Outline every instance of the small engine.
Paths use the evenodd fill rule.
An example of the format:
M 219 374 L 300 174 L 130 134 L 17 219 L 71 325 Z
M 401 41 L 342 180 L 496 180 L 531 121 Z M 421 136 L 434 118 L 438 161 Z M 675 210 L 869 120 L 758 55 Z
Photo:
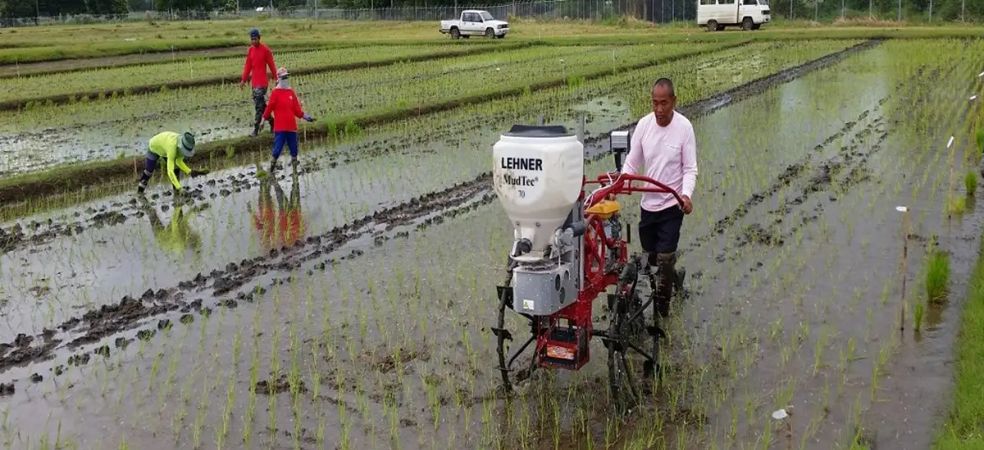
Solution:
M 584 156 L 582 143 L 562 126 L 532 126 L 516 125 L 493 146 L 494 161 L 493 178 L 495 191 L 514 228 L 514 241 L 509 255 L 513 264 L 512 286 L 513 308 L 516 312 L 537 316 L 550 315 L 573 303 L 577 297 L 583 277 L 581 259 L 584 212 L 579 201 L 584 179 Z

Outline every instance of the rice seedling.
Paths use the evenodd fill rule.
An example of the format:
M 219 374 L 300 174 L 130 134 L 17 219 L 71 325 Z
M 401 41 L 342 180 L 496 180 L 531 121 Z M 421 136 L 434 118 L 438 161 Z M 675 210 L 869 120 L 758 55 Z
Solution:
M 948 254 L 934 245 L 931 246 L 927 256 L 925 281 L 927 298 L 930 302 L 939 302 L 945 299 L 947 293 L 950 276 L 950 259 Z

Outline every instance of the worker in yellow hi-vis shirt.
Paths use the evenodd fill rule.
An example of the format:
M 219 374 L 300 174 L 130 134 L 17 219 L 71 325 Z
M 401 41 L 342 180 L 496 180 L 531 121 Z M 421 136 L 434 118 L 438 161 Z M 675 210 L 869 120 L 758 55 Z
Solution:
M 182 186 L 178 178 L 177 169 L 192 177 L 208 174 L 208 170 L 192 170 L 185 164 L 184 159 L 194 156 L 195 141 L 194 137 L 189 131 L 180 135 L 174 132 L 166 131 L 158 134 L 151 138 L 148 145 L 149 149 L 146 155 L 146 166 L 138 185 L 138 192 L 143 193 L 152 174 L 156 168 L 160 158 L 166 159 L 166 171 L 176 195 L 183 193 Z

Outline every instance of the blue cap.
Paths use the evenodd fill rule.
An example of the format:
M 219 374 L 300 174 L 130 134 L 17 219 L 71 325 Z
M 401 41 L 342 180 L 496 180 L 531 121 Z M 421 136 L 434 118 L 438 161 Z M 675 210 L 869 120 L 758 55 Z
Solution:
M 260 37 L 260 31 L 256 28 L 252 28 L 249 33 L 251 38 L 256 38 Z

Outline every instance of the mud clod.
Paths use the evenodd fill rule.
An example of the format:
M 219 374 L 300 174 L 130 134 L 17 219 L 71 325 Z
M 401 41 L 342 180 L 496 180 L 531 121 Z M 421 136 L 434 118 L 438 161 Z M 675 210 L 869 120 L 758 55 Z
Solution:
M 70 356 L 68 360 L 68 364 L 73 366 L 77 366 L 86 365 L 90 360 L 91 356 L 88 352 L 83 354 L 78 354 Z
M 33 383 L 38 383 L 42 381 L 43 381 L 43 376 L 37 373 L 33 373 L 30 377 L 30 381 Z
M 137 338 L 143 341 L 148 341 L 156 334 L 155 330 L 146 329 L 144 330 L 140 330 L 137 334 Z
M 115 347 L 121 349 L 125 349 L 132 341 L 133 343 L 133 339 L 128 339 L 123 337 L 119 337 L 117 338 L 116 338 L 114 343 Z
M 110 349 L 108 345 L 104 345 L 100 347 L 96 349 L 95 349 L 93 353 L 107 358 L 110 356 Z
M 13 383 L 6 384 L 4 383 L 0 383 L 0 396 L 9 396 L 14 394 L 15 392 L 15 388 Z
M 300 393 L 307 392 L 307 390 L 302 380 L 298 380 L 296 385 L 292 386 L 285 374 L 281 374 L 279 378 L 273 381 L 262 380 L 257 382 L 255 386 L 256 392 L 260 394 L 269 395 L 292 391 Z
M 32 336 L 28 336 L 20 332 L 16 337 L 13 344 L 17 347 L 25 347 L 30 345 L 34 338 Z

